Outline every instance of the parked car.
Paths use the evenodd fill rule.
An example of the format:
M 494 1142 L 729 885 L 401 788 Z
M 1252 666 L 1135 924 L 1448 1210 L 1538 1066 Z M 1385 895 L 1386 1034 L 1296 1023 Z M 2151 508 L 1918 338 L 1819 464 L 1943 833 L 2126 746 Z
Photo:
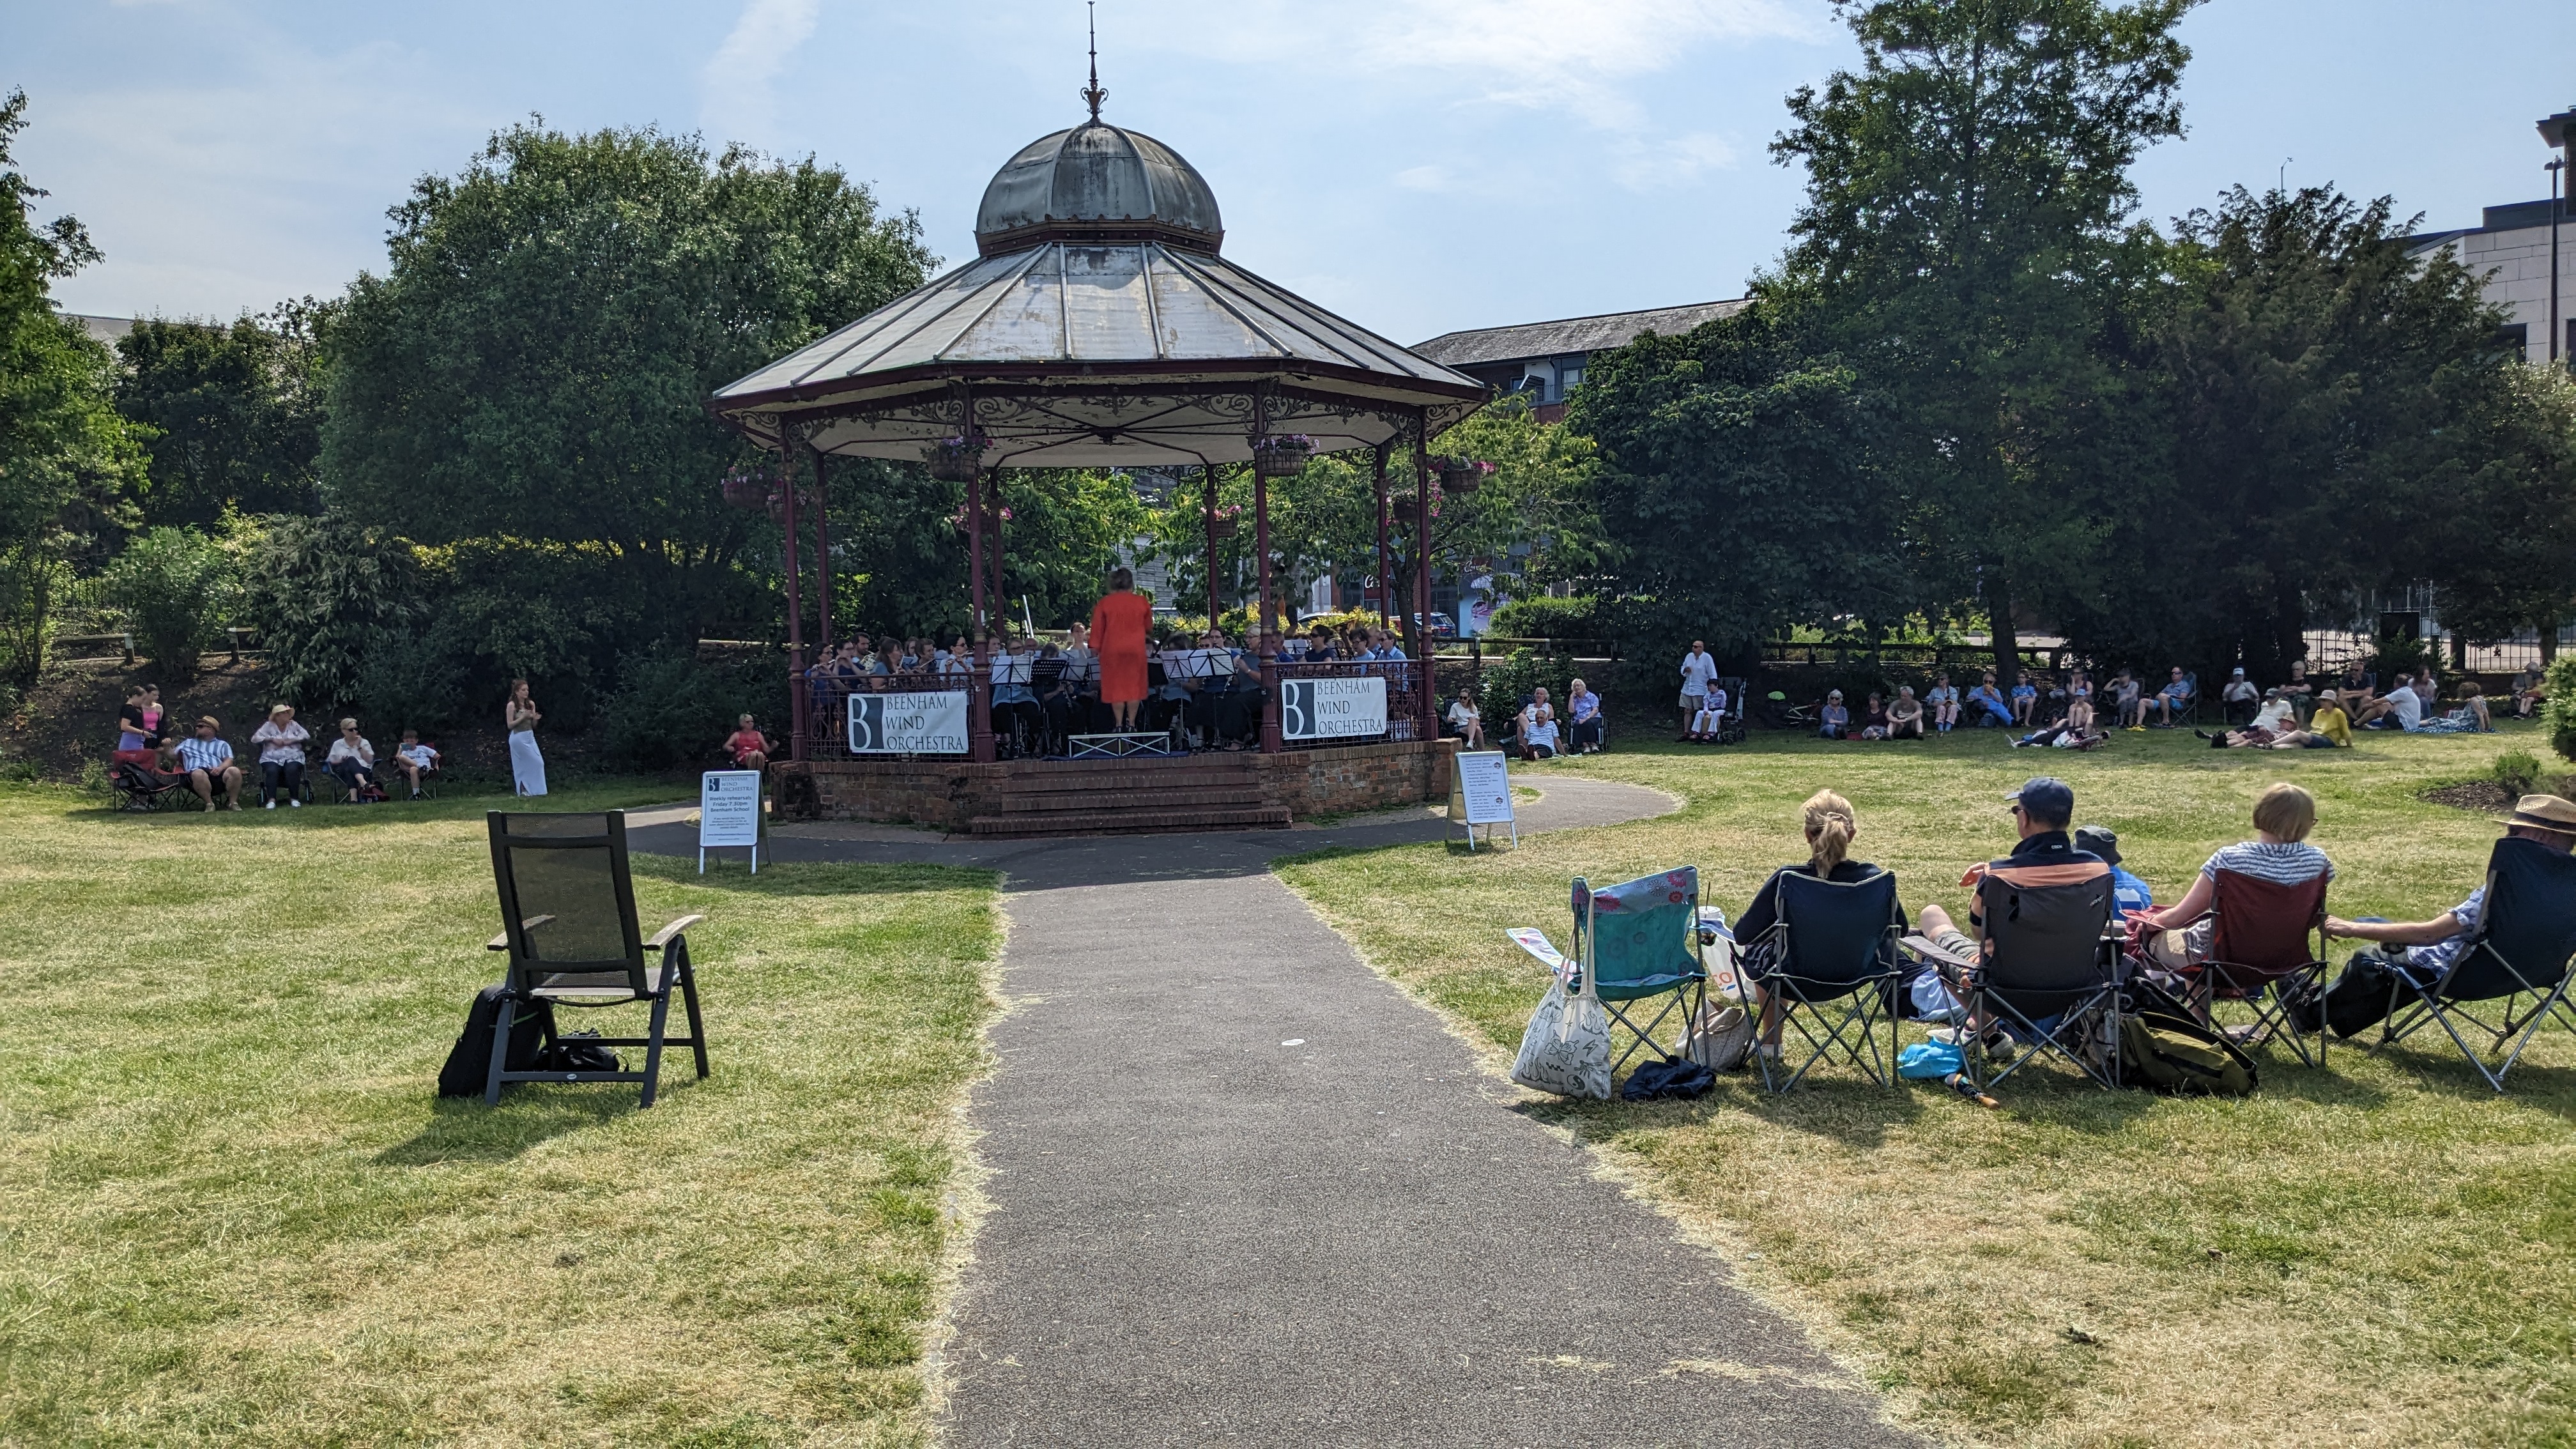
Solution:
M 1457 625 L 1452 617 L 1445 612 L 1435 611 L 1429 615 L 1428 635 L 1436 639 L 1458 637 Z M 1417 613 L 1412 617 L 1417 628 L 1422 627 L 1423 616 Z

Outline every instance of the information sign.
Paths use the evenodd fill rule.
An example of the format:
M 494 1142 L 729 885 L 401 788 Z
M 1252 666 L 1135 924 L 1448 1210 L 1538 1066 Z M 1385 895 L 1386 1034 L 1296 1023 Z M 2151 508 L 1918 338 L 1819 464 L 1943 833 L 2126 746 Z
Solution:
M 703 773 L 699 831 L 699 870 L 704 873 L 706 851 L 711 848 L 750 848 L 753 874 L 757 872 L 758 852 L 765 835 L 765 817 L 762 808 L 762 772 L 753 770 L 711 771 Z
M 1450 821 L 1465 827 L 1471 852 L 1475 843 L 1474 826 L 1510 826 L 1513 842 L 1517 844 L 1517 830 L 1506 756 L 1500 752 L 1462 752 L 1454 757 Z
M 1306 741 L 1379 735 L 1387 732 L 1387 689 L 1383 676 L 1289 679 L 1281 682 L 1281 727 L 1284 740 Z
M 855 692 L 848 696 L 848 749 L 855 754 L 887 753 L 906 754 L 965 754 L 969 751 L 967 692 L 957 690 L 919 693 L 881 693 Z

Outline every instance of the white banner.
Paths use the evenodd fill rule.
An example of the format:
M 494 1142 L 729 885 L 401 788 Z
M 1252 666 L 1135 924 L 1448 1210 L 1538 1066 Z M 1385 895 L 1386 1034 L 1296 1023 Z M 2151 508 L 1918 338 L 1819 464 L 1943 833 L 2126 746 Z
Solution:
M 968 695 L 963 690 L 920 693 L 879 693 L 855 692 L 848 696 L 848 749 L 855 754 L 880 753 L 962 754 L 969 752 Z
M 1387 732 L 1387 681 L 1381 676 L 1289 679 L 1281 682 L 1281 723 L 1283 740 L 1306 741 L 1377 735 Z

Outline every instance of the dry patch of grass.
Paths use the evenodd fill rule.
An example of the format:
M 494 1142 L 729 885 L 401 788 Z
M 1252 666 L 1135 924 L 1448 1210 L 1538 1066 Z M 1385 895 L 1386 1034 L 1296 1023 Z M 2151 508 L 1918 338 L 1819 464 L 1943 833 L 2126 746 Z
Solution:
M 1533 1109 L 1603 1146 L 1624 1175 L 1729 1252 L 1742 1279 L 1803 1319 L 1918 1425 L 1955 1442 L 2084 1446 L 2214 1444 L 2571 1444 L 2576 1432 L 2576 1041 L 2562 1032 L 2534 1047 L 2499 1100 L 2436 1037 L 2376 1060 L 2338 1049 L 2322 1073 L 2271 1053 L 2259 1096 L 2218 1102 L 2105 1092 L 2025 1072 L 1992 1114 L 1929 1087 L 1882 1092 L 1840 1075 L 1774 1101 L 1738 1077 L 1697 1103 L 1547 1105 Z M 2059 773 L 2076 787 L 2080 820 L 2115 827 L 2130 866 L 2170 902 L 2214 846 L 2247 835 L 2252 798 L 2271 779 L 2295 779 L 2320 795 L 2318 842 L 2338 863 L 2337 913 L 2424 917 L 2458 902 L 2481 874 L 2495 823 L 2417 798 L 2428 783 L 2483 775 L 2498 748 L 2532 743 L 2524 728 L 2499 737 L 2369 738 L 2353 752 L 2211 752 L 2185 734 L 2124 734 L 2097 756 L 2009 751 L 1990 733 L 1912 745 L 1834 744 L 1772 736 L 1727 752 L 1646 749 L 1535 768 L 1654 784 L 1691 802 L 1680 815 L 1604 830 L 1533 836 L 1499 854 L 1433 846 L 1305 859 L 1281 872 L 1388 975 L 1451 1014 L 1504 1061 L 1545 981 L 1499 931 L 1536 923 L 1562 940 L 1567 878 L 1615 881 L 1681 862 L 1700 865 L 1709 897 L 1736 911 L 1771 868 L 1801 856 L 1795 805 L 1826 785 L 1852 797 L 1862 818 L 1859 853 L 1899 872 L 1906 904 L 1964 907 L 1960 870 L 2009 844 L 1999 797 L 2029 773 Z
M 697 1083 L 682 1052 L 666 1057 L 664 1096 L 644 1113 L 629 1086 L 519 1087 L 495 1110 L 431 1095 L 472 993 L 499 970 L 483 950 L 495 912 L 479 804 L 113 818 L 65 791 L 0 791 L 0 887 L 13 907 L 0 946 L 0 1245 L 0 1442 L 33 1444 L 610 1443 L 713 1445 L 918 1442 L 926 1437 L 924 1346 L 956 1247 L 963 1091 L 980 1067 L 1000 931 L 993 877 L 941 868 L 779 865 L 698 877 L 691 862 L 636 856 L 637 893 L 647 925 L 691 911 L 715 1074 Z M 547 802 L 559 810 L 641 803 L 662 788 L 581 790 Z M 640 1007 L 570 1021 L 640 1028 Z

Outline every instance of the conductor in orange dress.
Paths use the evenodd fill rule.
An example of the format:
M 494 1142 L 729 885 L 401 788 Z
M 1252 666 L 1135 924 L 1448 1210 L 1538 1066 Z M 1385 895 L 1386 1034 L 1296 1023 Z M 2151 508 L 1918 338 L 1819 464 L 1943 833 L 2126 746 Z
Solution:
M 1133 572 L 1122 566 L 1110 573 L 1110 592 L 1096 602 L 1091 623 L 1092 643 L 1099 661 L 1102 701 L 1111 708 L 1118 732 L 1134 731 L 1139 707 L 1148 694 L 1148 644 L 1152 605 L 1133 589 Z

